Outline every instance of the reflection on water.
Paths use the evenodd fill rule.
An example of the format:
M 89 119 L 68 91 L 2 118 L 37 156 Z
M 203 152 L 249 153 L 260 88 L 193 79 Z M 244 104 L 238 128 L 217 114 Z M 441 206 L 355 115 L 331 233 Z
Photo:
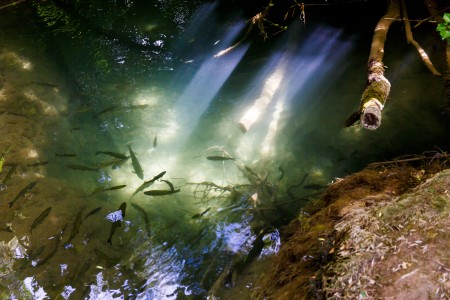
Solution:
M 358 34 L 323 24 L 311 24 L 310 31 L 294 23 L 286 34 L 262 48 L 247 42 L 226 55 L 214 59 L 214 54 L 232 45 L 245 31 L 237 14 L 225 21 L 218 21 L 217 4 L 208 4 L 200 7 L 188 22 L 189 9 L 170 14 L 170 2 L 159 1 L 159 6 L 131 2 L 109 5 L 97 0 L 89 7 L 59 7 L 51 0 L 39 5 L 1 12 L 0 73 L 0 146 L 4 159 L 1 172 L 0 278 L 2 298 L 31 299 L 57 298 L 72 299 L 179 299 L 187 296 L 200 298 L 223 295 L 223 288 L 238 285 L 239 278 L 257 262 L 268 258 L 280 248 L 279 228 L 295 216 L 303 204 L 316 198 L 328 183 L 371 162 L 406 152 L 422 151 L 431 145 L 444 147 L 444 130 L 433 112 L 404 110 L 400 100 L 386 108 L 383 126 L 376 132 L 362 132 L 357 129 L 342 129 L 342 123 L 357 104 L 360 95 L 366 58 L 358 47 Z M 419 61 L 397 78 L 391 97 L 406 100 L 403 89 L 419 95 L 428 94 L 427 101 L 440 103 L 441 82 L 418 71 Z M 18 24 L 21 14 L 28 15 L 34 8 L 38 13 L 40 23 Z M 403 121 L 412 115 L 421 115 L 416 125 Z M 406 136 L 415 135 L 416 143 L 412 144 Z M 151 21 L 142 11 L 149 11 L 154 17 Z M 86 22 L 80 22 L 78 13 L 83 13 Z M 26 32 L 17 39 L 17 30 Z

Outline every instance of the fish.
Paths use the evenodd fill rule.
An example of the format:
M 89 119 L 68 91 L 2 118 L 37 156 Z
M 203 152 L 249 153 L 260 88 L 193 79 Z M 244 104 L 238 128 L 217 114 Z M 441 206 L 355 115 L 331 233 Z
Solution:
M 77 131 L 82 129 L 82 127 L 74 127 L 69 130 L 71 131 Z
M 74 157 L 78 156 L 76 154 L 68 153 L 55 153 L 55 156 L 58 157 Z
M 124 184 L 121 184 L 123 185 L 118 185 L 110 187 L 111 188 L 106 188 L 100 187 L 96 188 L 89 196 L 95 195 L 95 194 L 103 192 L 117 190 L 122 189 L 128 185 Z
M 46 165 L 50 162 L 46 161 L 43 161 L 45 162 L 37 162 L 33 164 L 28 164 L 29 167 L 39 166 Z
M 157 180 L 161 178 L 166 172 L 165 170 L 154 177 L 150 180 L 145 182 L 139 186 L 136 190 L 132 195 L 133 196 L 144 189 L 150 186 Z
M 150 236 L 150 225 L 148 216 L 144 209 L 142 207 L 135 203 L 131 203 L 131 206 L 137 210 L 142 213 L 143 216 L 146 229 L 148 235 Z
M 43 86 L 48 87 L 54 88 L 58 88 L 58 85 L 51 83 L 41 82 L 37 82 L 33 81 L 32 84 Z
M 119 153 L 107 151 L 98 151 L 97 150 L 96 155 L 100 154 L 104 154 L 121 159 L 127 159 L 130 157 Z
M 140 165 L 138 160 L 131 147 L 131 145 L 126 146 L 128 147 L 132 161 L 132 164 L 135 172 L 137 176 L 141 179 L 143 179 L 144 175 L 143 176 L 143 171 L 141 165 Z
M 156 148 L 157 146 L 157 134 L 156 134 L 153 141 L 153 147 Z
M 98 193 L 108 191 L 114 190 L 121 189 L 127 186 L 125 185 L 117 185 L 119 186 L 115 186 L 108 188 L 98 187 L 88 196 L 91 196 Z
M 100 115 L 110 112 L 117 110 L 120 107 L 118 106 L 113 106 L 109 107 L 97 113 L 93 116 L 93 119 L 95 119 L 99 117 Z
M 94 119 L 99 117 L 100 115 L 111 112 L 120 111 L 128 111 L 136 109 L 144 109 L 148 107 L 149 107 L 149 105 L 143 104 L 141 105 L 132 105 L 120 106 L 122 105 L 116 106 L 112 106 L 103 110 L 93 116 Z
M 223 156 L 208 156 L 206 158 L 209 160 L 216 161 L 220 161 L 233 160 L 234 162 L 235 158 Z
M 36 267 L 45 263 L 57 252 L 59 244 L 61 240 L 62 236 L 66 229 L 68 225 L 68 223 L 66 223 L 59 231 L 56 237 L 57 238 L 52 239 L 53 243 L 53 246 L 51 250 L 46 256 L 37 262 L 36 263 L 35 267 Z
M 10 202 L 9 203 L 9 207 L 11 208 L 16 201 L 20 198 L 24 196 L 26 194 L 36 185 L 37 181 L 34 181 L 21 190 L 14 199 Z
M 63 247 L 66 247 L 76 235 L 77 234 L 79 233 L 79 227 L 81 226 L 82 222 L 82 211 L 79 211 L 73 224 L 72 228 L 71 233 L 68 239 L 63 245 Z
M 119 220 L 112 223 L 111 227 L 110 234 L 107 241 L 111 246 L 112 244 L 112 237 L 114 234 L 116 229 L 121 226 L 121 220 L 125 217 L 126 209 L 126 202 L 124 202 L 120 205 L 119 210 L 121 211 L 122 219 Z
M 287 194 L 288 194 L 290 198 L 294 199 L 295 197 L 296 196 L 292 193 L 292 189 L 300 187 L 304 184 L 306 180 L 309 175 L 309 173 L 306 173 L 298 184 L 293 185 L 288 187 L 287 190 Z
M 103 207 L 98 207 L 96 208 L 91 211 L 85 216 L 85 220 L 90 216 L 94 215 L 95 214 L 101 210 L 102 208 Z
M 114 190 L 121 189 L 127 186 L 125 185 L 117 185 L 119 186 L 115 186 L 108 188 L 107 188 L 102 191 L 109 191 Z
M 33 229 L 35 228 L 44 221 L 44 220 L 49 214 L 52 208 L 53 207 L 49 207 L 43 211 L 34 221 L 30 229 L 30 234 L 31 234 Z
M 67 165 L 67 167 L 74 170 L 89 171 L 93 171 L 98 172 L 99 169 L 98 168 L 94 168 L 86 166 L 74 164 L 71 164 Z
M 2 184 L 6 184 L 6 183 L 10 178 L 15 171 L 17 167 L 17 165 L 12 165 L 12 166 L 9 170 L 4 179 L 2 182 Z
M 172 190 L 174 191 L 168 190 L 151 190 L 144 192 L 145 195 L 154 196 L 160 196 L 167 195 L 175 193 L 180 192 L 180 189 L 176 189 L 178 190 Z
M 119 165 L 125 162 L 128 158 L 124 159 L 114 159 L 111 161 L 99 163 L 96 164 L 98 169 L 102 169 L 108 167 L 108 166 L 112 166 Z
M 22 270 L 27 266 L 29 262 L 34 260 L 40 255 L 43 253 L 46 247 L 47 246 L 43 245 L 35 249 L 32 249 L 29 254 L 27 259 L 23 261 L 23 263 L 18 267 Z
M 212 207 L 208 207 L 206 210 L 201 213 L 197 214 L 196 213 L 193 217 L 192 215 L 192 219 L 196 219 L 201 217 L 207 213 L 211 208 Z
M 170 181 L 166 180 L 161 180 L 168 184 L 171 191 L 174 191 L 175 189 L 173 185 Z

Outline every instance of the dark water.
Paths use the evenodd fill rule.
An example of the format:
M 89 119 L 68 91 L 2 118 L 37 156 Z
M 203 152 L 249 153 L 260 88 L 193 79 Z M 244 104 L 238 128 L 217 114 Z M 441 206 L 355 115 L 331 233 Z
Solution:
M 295 217 L 302 205 L 316 197 L 322 186 L 358 170 L 370 163 L 401 155 L 448 148 L 448 124 L 439 111 L 445 101 L 441 79 L 434 77 L 422 66 L 414 49 L 404 43 L 400 25 L 392 28 L 386 48 L 386 75 L 392 84 L 390 99 L 383 114 L 382 127 L 373 132 L 343 127 L 343 122 L 357 108 L 365 83 L 365 67 L 375 18 L 357 26 L 348 21 L 338 26 L 335 19 L 317 19 L 304 25 L 294 22 L 288 31 L 263 42 L 255 31 L 234 50 L 223 56 L 214 57 L 245 35 L 244 16 L 216 4 L 173 1 L 137 2 L 97 1 L 68 3 L 47 1 L 28 3 L 1 11 L 0 102 L 3 141 L 0 150 L 12 145 L 11 151 L 7 153 L 1 179 L 16 164 L 18 169 L 2 187 L 1 276 L 2 296 L 17 299 L 63 297 L 67 299 L 169 299 L 200 298 L 219 293 L 214 287 L 218 278 L 232 266 L 244 273 L 248 262 L 275 253 L 279 246 L 279 227 Z M 443 47 L 438 38 L 423 34 L 424 46 L 439 67 L 443 71 Z M 142 177 L 130 158 L 120 159 L 102 151 L 130 156 L 128 145 L 132 148 L 143 171 Z M 35 181 L 36 185 L 9 207 L 9 203 L 28 184 Z M 132 195 L 140 186 L 162 172 L 166 173 L 153 184 Z M 33 223 L 48 206 L 52 208 L 47 217 L 33 227 Z M 164 191 L 167 195 L 148 196 L 142 192 L 151 190 Z M 24 15 L 30 22 L 21 22 Z

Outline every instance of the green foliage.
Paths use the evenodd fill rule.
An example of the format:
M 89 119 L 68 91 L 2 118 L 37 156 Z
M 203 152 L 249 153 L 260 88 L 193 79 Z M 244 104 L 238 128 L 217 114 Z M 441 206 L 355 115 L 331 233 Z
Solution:
M 445 40 L 446 39 L 449 43 L 450 41 L 450 13 L 444 13 L 443 20 L 444 18 L 444 22 L 439 24 L 438 25 L 436 29 L 440 34 L 443 40 Z

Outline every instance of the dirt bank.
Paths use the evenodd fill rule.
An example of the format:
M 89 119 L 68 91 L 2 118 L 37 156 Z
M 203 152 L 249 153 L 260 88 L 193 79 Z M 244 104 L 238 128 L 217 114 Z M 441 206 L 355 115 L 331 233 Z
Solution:
M 436 152 L 425 157 L 407 158 L 407 162 L 375 165 L 332 184 L 321 198 L 314 201 L 284 230 L 284 242 L 271 267 L 265 272 L 256 296 L 261 299 L 450 299 L 450 255 L 448 251 L 450 240 L 449 228 L 450 224 L 450 157 L 445 153 Z

